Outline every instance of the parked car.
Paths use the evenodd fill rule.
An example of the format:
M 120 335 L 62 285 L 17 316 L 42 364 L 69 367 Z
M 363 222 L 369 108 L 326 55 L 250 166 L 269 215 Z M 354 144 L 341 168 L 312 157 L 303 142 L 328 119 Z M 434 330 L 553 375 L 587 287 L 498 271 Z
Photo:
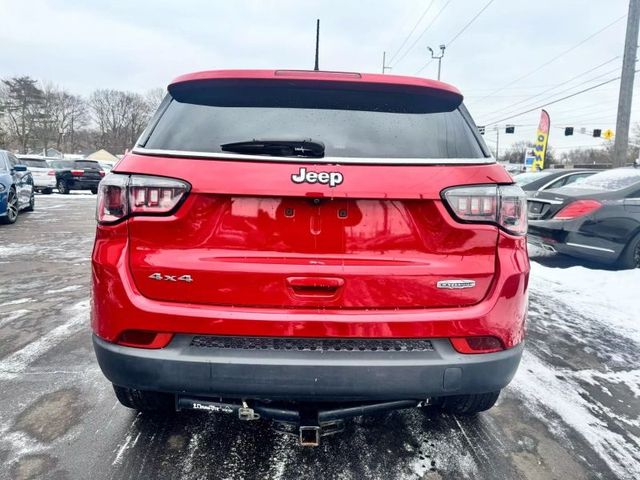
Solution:
M 490 408 L 514 375 L 522 355 L 529 267 L 526 245 L 526 196 L 489 152 L 454 86 L 420 78 L 373 74 L 254 70 L 202 72 L 178 77 L 138 143 L 101 182 L 97 202 L 97 234 L 92 257 L 93 341 L 98 361 L 122 405 L 139 410 L 197 409 L 233 414 L 244 420 L 271 418 L 278 428 L 292 427 L 303 445 L 317 445 L 321 436 L 338 431 L 344 418 L 393 409 L 433 405 L 447 412 L 474 414 Z
M 91 160 L 56 160 L 50 162 L 56 173 L 56 183 L 58 192 L 62 194 L 67 194 L 74 190 L 90 190 L 92 194 L 97 194 L 98 185 L 105 173 L 100 166 L 99 162 Z
M 598 173 L 578 183 L 558 189 L 535 193 L 528 202 L 529 230 L 529 241 L 546 249 L 573 256 L 608 264 L 617 264 L 621 269 L 640 268 L 640 168 L 631 168 L 609 170 Z
M 34 184 L 32 175 L 24 164 L 21 164 L 19 160 L 11 153 L 5 150 L 0 150 L 0 224 L 11 224 L 16 222 L 20 211 L 33 211 L 35 206 L 34 189 Z
M 543 191 L 557 188 L 577 182 L 598 172 L 597 170 L 575 170 L 544 170 L 537 172 L 528 172 L 519 174 L 514 177 L 514 182 L 518 185 L 530 196 L 537 191 Z
M 56 174 L 54 169 L 48 164 L 47 160 L 43 157 L 36 156 L 18 155 L 17 157 L 22 164 L 26 165 L 33 177 L 35 191 L 46 194 L 51 194 L 56 185 Z
M 110 163 L 104 162 L 99 162 L 100 167 L 102 168 L 105 173 L 105 174 L 110 172 L 113 168 L 114 165 Z

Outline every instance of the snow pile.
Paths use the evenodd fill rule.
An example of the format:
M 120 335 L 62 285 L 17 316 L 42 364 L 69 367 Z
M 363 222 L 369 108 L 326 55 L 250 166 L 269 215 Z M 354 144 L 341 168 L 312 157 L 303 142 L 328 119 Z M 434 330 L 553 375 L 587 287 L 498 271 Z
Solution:
M 640 343 L 640 269 L 619 271 L 595 270 L 577 266 L 563 269 L 559 268 L 549 268 L 532 261 L 531 266 L 531 295 L 550 297 L 585 312 L 591 317 L 612 328 L 621 335 Z

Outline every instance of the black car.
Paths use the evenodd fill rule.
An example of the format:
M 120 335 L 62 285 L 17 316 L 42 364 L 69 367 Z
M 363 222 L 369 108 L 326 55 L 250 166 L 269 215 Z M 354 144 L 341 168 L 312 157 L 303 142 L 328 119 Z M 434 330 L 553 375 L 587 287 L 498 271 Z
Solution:
M 584 170 L 573 169 L 569 170 L 545 170 L 537 172 L 530 172 L 518 174 L 513 177 L 515 182 L 519 186 L 530 196 L 535 192 L 559 188 L 581 180 L 590 176 L 598 172 L 597 170 Z
M 620 168 L 597 173 L 574 185 L 553 190 L 535 192 L 528 200 L 529 242 L 543 247 L 544 249 L 608 264 L 616 264 L 621 268 L 640 268 L 640 168 Z
M 73 190 L 90 190 L 93 194 L 97 194 L 98 185 L 105 174 L 98 161 L 88 160 L 54 160 L 49 162 L 52 168 L 54 168 L 56 173 L 56 185 L 59 193 L 66 194 Z

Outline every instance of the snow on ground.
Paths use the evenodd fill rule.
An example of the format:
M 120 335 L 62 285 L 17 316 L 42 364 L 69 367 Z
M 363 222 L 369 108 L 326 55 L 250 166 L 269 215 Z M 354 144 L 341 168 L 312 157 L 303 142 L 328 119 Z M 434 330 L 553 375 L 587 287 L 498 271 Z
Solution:
M 617 370 L 604 363 L 601 370 L 586 369 L 580 370 L 563 369 L 549 363 L 535 355 L 536 350 L 531 344 L 523 357 L 523 361 L 511 387 L 534 414 L 548 423 L 556 433 L 568 437 L 567 426 L 584 438 L 619 478 L 640 478 L 640 437 L 636 433 L 640 427 L 640 365 L 636 364 L 634 369 Z M 574 317 L 585 323 L 583 331 L 576 330 L 575 335 L 598 329 L 611 332 L 640 346 L 640 270 L 612 271 L 573 266 L 568 268 L 554 268 L 532 261 L 530 295 L 543 304 L 546 298 L 579 314 Z M 627 386 L 632 393 L 628 405 L 631 415 L 622 415 L 611 408 L 621 400 L 604 385 L 619 385 Z M 605 396 L 599 399 L 586 390 L 588 385 L 600 387 Z M 530 328 L 536 328 L 537 315 L 530 314 Z M 611 420 L 618 428 L 612 428 Z M 557 312 L 561 316 L 567 312 Z
M 595 318 L 601 323 L 615 330 L 623 336 L 640 343 L 640 269 L 620 271 L 596 270 L 578 266 L 567 268 L 552 268 L 546 267 L 536 262 L 531 262 L 531 286 L 532 294 L 549 296 L 568 305 L 576 307 L 590 317 Z
M 634 442 L 630 442 L 617 432 L 612 431 L 607 423 L 597 415 L 608 408 L 591 397 L 576 381 L 576 377 L 582 377 L 581 372 L 561 371 L 541 360 L 529 352 L 525 352 L 520 369 L 514 380 L 512 386 L 524 402 L 537 417 L 545 419 L 557 433 L 567 434 L 566 425 L 583 436 L 598 454 L 621 479 L 633 473 L 633 478 L 640 478 L 640 463 L 631 461 L 640 457 L 640 438 L 630 435 Z M 616 417 L 617 422 L 633 427 L 640 427 L 640 421 Z M 640 370 L 625 372 L 629 378 L 623 379 L 638 384 Z M 561 421 L 555 420 L 547 414 L 550 409 Z

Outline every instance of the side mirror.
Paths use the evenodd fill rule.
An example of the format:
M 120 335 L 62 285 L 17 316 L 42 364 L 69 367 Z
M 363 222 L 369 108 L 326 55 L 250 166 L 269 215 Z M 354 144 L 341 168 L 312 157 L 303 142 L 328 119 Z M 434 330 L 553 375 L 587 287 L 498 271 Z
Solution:
M 25 165 L 21 165 L 19 164 L 14 166 L 14 170 L 17 172 L 24 172 L 28 171 L 27 166 Z

